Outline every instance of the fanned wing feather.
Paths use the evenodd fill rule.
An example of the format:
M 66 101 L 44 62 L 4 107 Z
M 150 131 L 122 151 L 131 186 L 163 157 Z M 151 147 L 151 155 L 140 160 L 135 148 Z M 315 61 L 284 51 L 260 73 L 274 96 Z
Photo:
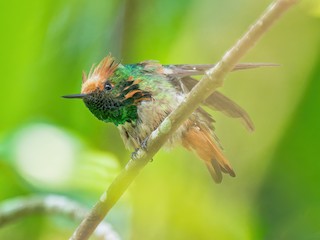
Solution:
M 213 67 L 217 64 L 182 64 L 180 65 L 163 65 L 164 69 L 164 74 L 170 75 L 173 76 L 182 77 L 189 76 L 202 75 L 208 70 Z M 233 69 L 232 71 L 242 70 L 255 68 L 262 67 L 269 67 L 278 66 L 277 64 L 269 63 L 240 63 L 242 64 L 237 64 Z
M 241 107 L 229 98 L 217 91 L 216 91 L 206 99 L 204 103 L 208 106 L 212 108 L 222 112 L 226 115 L 232 118 L 238 118 L 242 120 L 244 124 L 250 131 L 254 131 L 254 124 L 247 112 Z
M 244 124 L 249 130 L 253 131 L 254 129 L 254 125 L 250 117 L 246 111 L 236 103 L 218 91 L 215 91 L 214 93 L 207 98 L 204 102 L 204 104 L 213 109 L 219 111 L 232 118 L 237 118 L 241 119 Z M 182 83 L 186 86 L 189 91 L 198 83 L 198 81 L 190 77 L 185 77 L 181 79 Z
M 183 92 L 183 87 L 186 87 L 188 91 L 189 91 L 199 82 L 190 76 L 197 75 L 202 75 L 209 69 L 215 66 L 215 64 L 200 64 L 196 65 L 192 64 L 170 65 L 162 65 L 156 61 L 145 61 L 140 63 L 144 68 L 145 72 L 156 72 L 160 74 L 164 74 L 168 76 L 175 85 L 179 86 L 179 79 L 181 80 L 184 86 L 181 86 Z M 207 98 L 203 103 L 214 110 L 220 111 L 229 117 L 241 119 L 244 124 L 250 131 L 254 131 L 254 125 L 250 117 L 246 111 L 241 107 L 229 98 L 224 95 L 218 91 L 216 91 Z M 238 64 L 234 67 L 233 71 L 256 68 L 261 67 L 269 67 L 278 66 L 277 64 L 269 63 L 241 63 L 243 64 Z

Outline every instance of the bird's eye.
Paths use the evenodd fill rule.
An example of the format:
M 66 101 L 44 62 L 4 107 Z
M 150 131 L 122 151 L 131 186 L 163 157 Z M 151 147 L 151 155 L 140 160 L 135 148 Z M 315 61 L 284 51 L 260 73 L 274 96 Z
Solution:
M 112 90 L 113 87 L 112 86 L 110 82 L 106 82 L 105 85 L 105 90 L 108 91 Z

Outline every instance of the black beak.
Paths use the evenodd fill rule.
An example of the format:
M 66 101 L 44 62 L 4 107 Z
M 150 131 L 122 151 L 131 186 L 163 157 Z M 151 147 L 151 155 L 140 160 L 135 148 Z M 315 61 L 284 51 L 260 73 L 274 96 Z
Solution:
M 83 98 L 87 95 L 85 94 L 71 94 L 73 95 L 69 95 L 61 96 L 64 98 Z

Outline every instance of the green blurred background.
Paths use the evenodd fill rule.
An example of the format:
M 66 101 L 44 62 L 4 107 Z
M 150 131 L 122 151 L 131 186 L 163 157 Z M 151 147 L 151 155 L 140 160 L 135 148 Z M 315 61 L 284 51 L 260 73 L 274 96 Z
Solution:
M 19 1 L 13 0 L 0 2 L 1 33 L 0 44 L 1 89 L 0 100 L 0 200 L 32 194 L 56 193 L 65 195 L 90 207 L 109 184 L 130 157 L 130 152 L 126 151 L 115 126 L 101 122 L 94 118 L 81 101 L 62 100 L 61 95 L 76 93 L 80 91 L 82 70 L 88 71 L 93 63 L 97 63 L 110 52 L 124 63 L 133 63 L 148 59 L 156 59 L 165 64 L 174 63 L 215 63 L 268 5 L 271 1 L 232 0 L 228 1 L 210 0 L 151 0 L 147 1 L 137 0 L 76 0 L 47 0 Z M 218 136 L 237 174 L 236 178 L 225 177 L 221 185 L 214 184 L 203 164 L 191 153 L 179 147 L 170 152 L 160 151 L 141 173 L 107 218 L 123 239 L 137 240 L 150 239 L 320 239 L 320 159 L 319 155 L 320 141 L 320 4 L 317 0 L 305 1 L 289 11 L 265 36 L 245 58 L 242 62 L 266 62 L 279 63 L 281 67 L 257 69 L 233 73 L 228 76 L 222 91 L 248 111 L 255 123 L 256 131 L 249 134 L 239 122 L 213 112 Z M 62 217 L 41 215 L 28 217 L 0 229 L 0 239 L 67 239 L 78 224 Z

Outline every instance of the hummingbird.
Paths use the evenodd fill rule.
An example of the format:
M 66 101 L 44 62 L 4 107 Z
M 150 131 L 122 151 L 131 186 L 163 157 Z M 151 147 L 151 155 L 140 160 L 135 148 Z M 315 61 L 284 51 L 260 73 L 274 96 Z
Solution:
M 109 53 L 97 66 L 93 65 L 88 75 L 83 71 L 81 93 L 63 96 L 65 98 L 76 98 L 81 99 L 94 116 L 103 122 L 116 124 L 126 148 L 136 150 L 147 145 L 147 140 L 150 135 L 171 112 L 177 108 L 179 104 L 183 102 L 189 92 L 198 82 L 193 76 L 202 75 L 215 65 L 209 64 L 198 64 L 162 65 L 158 61 L 150 60 L 134 64 L 128 64 L 124 65 L 117 61 Z M 223 153 L 222 148 L 214 131 L 214 118 L 200 105 L 168 140 L 164 147 L 171 148 L 179 143 L 188 150 L 194 151 L 203 161 L 216 184 L 222 181 L 223 173 L 235 178 L 235 173 L 231 165 Z M 217 90 L 204 101 L 202 105 L 223 113 L 229 117 L 240 119 L 249 131 L 254 131 L 254 125 L 247 112 L 235 102 Z M 245 63 L 236 65 L 233 70 L 247 69 L 273 65 L 262 63 Z

